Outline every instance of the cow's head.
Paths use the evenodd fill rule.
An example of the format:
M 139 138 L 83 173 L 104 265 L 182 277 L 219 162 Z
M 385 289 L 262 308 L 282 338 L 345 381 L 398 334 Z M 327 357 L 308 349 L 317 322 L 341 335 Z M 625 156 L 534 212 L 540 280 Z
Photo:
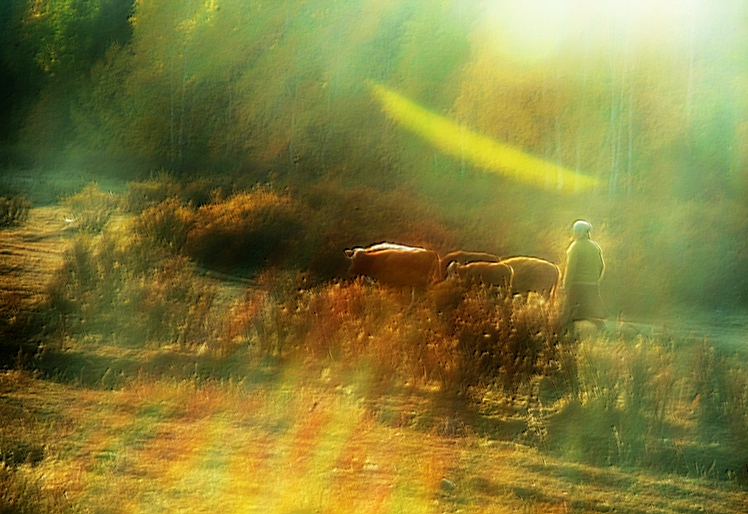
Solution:
M 448 279 L 452 279 L 459 276 L 459 272 L 460 264 L 456 261 L 451 261 L 448 265 L 446 269 L 446 278 Z
M 345 249 L 344 252 L 347 258 L 351 259 L 359 252 L 365 251 L 365 249 L 360 247 L 355 247 L 351 249 Z

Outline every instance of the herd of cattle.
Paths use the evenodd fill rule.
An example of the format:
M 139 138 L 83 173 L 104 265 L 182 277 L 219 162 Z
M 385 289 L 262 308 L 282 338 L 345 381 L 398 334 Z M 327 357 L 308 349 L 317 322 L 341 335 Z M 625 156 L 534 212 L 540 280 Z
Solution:
M 502 259 L 490 253 L 458 251 L 451 252 L 441 257 L 433 250 L 390 243 L 379 243 L 366 248 L 358 247 L 345 250 L 345 254 L 350 260 L 349 273 L 354 276 L 364 275 L 380 283 L 396 286 L 424 287 L 437 282 L 456 277 L 489 285 L 511 288 L 512 294 L 538 293 L 549 299 L 553 299 L 560 279 L 560 272 L 558 266 L 544 259 L 522 256 Z

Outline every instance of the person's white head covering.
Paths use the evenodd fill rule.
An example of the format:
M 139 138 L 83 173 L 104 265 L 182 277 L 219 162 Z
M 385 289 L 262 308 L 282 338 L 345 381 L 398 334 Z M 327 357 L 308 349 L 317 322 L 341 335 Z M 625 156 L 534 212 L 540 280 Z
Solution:
M 575 221 L 572 228 L 575 236 L 578 237 L 589 237 L 589 234 L 592 227 L 590 223 L 584 220 L 579 220 Z

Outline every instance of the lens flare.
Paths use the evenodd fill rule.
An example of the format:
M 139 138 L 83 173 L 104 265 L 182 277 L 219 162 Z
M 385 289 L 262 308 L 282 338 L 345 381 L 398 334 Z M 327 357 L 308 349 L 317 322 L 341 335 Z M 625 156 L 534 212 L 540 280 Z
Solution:
M 598 184 L 598 180 L 593 177 L 547 162 L 473 131 L 446 118 L 433 113 L 391 90 L 379 84 L 371 84 L 371 89 L 374 96 L 381 104 L 385 113 L 405 128 L 418 135 L 448 155 L 466 160 L 476 166 L 495 173 L 542 188 L 573 192 L 594 189 Z

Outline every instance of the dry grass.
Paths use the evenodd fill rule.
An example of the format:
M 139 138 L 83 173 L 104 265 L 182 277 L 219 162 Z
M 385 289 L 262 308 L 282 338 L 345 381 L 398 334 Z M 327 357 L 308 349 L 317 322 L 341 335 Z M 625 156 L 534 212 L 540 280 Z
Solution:
M 78 230 L 94 233 L 100 233 L 112 216 L 119 210 L 121 202 L 120 197 L 112 193 L 101 191 L 98 184 L 92 182 L 79 192 L 63 198 L 60 203 L 65 210 L 67 218 L 73 222 Z
M 47 282 L 64 260 L 64 253 L 72 234 L 65 222 L 63 210 L 58 207 L 42 207 L 30 209 L 26 223 L 0 229 L 0 363 L 5 364 L 19 359 L 22 353 L 33 353 L 40 342 L 39 336 L 48 326 L 49 319 L 44 308 L 47 298 Z
M 244 327 L 244 338 L 259 352 L 305 360 L 309 362 L 359 363 L 364 360 L 374 369 L 376 377 L 424 385 L 438 384 L 442 389 L 466 394 L 470 389 L 497 385 L 515 392 L 549 367 L 558 368 L 556 354 L 559 343 L 552 330 L 553 321 L 547 304 L 535 296 L 528 301 L 510 298 L 500 290 L 445 283 L 434 291 L 425 294 L 394 288 L 383 288 L 359 279 L 345 282 L 338 281 L 308 288 L 291 280 L 271 293 L 255 292 L 233 311 L 238 318 L 233 328 Z
M 160 203 L 145 209 L 138 217 L 135 227 L 135 231 L 154 243 L 170 248 L 177 252 L 181 252 L 186 244 L 188 236 L 194 225 L 196 214 L 194 210 L 184 205 L 175 198 L 169 198 Z
M 249 270 L 256 271 L 266 266 L 271 259 L 277 266 L 281 264 L 298 248 L 302 233 L 302 227 L 307 221 L 301 206 L 288 195 L 275 193 L 272 189 L 258 186 L 249 191 L 240 191 L 224 199 L 217 190 L 209 202 L 197 206 L 191 202 L 186 202 L 175 194 L 158 201 L 148 200 L 153 197 L 158 198 L 173 190 L 184 195 L 184 190 L 168 182 L 140 183 L 133 191 L 139 191 L 140 201 L 129 199 L 130 208 L 140 205 L 133 231 L 152 243 L 188 257 L 210 268 L 228 270 Z
M 121 241 L 105 234 L 97 239 L 79 237 L 73 242 L 63 265 L 55 274 L 50 286 L 50 307 L 60 321 L 65 332 L 73 336 L 91 333 L 116 337 L 123 345 L 173 344 L 194 345 L 209 341 L 211 337 L 206 322 L 214 296 L 214 290 L 208 282 L 195 275 L 186 258 L 149 247 L 146 243 L 138 239 Z
M 740 512 L 748 496 L 734 487 L 701 479 L 659 478 L 640 472 L 570 463 L 517 443 L 496 441 L 473 435 L 449 436 L 379 423 L 371 414 L 370 378 L 361 373 L 312 375 L 304 367 L 288 364 L 269 383 L 206 382 L 136 379 L 117 391 L 101 391 L 36 380 L 15 372 L 2 374 L 3 405 L 23 404 L 27 418 L 6 420 L 5 431 L 20 429 L 21 438 L 43 442 L 44 459 L 5 470 L 4 494 L 19 505 L 18 512 L 44 511 L 151 512 L 352 512 L 600 512 Z
M 0 276 L 0 290 L 7 294 L 14 293 L 22 299 L 21 307 L 28 308 L 44 299 L 45 285 L 49 278 L 62 263 L 64 251 L 72 234 L 65 220 L 64 210 L 59 207 L 38 207 L 30 210 L 27 221 L 19 226 L 0 228 L 0 265 L 2 269 Z

